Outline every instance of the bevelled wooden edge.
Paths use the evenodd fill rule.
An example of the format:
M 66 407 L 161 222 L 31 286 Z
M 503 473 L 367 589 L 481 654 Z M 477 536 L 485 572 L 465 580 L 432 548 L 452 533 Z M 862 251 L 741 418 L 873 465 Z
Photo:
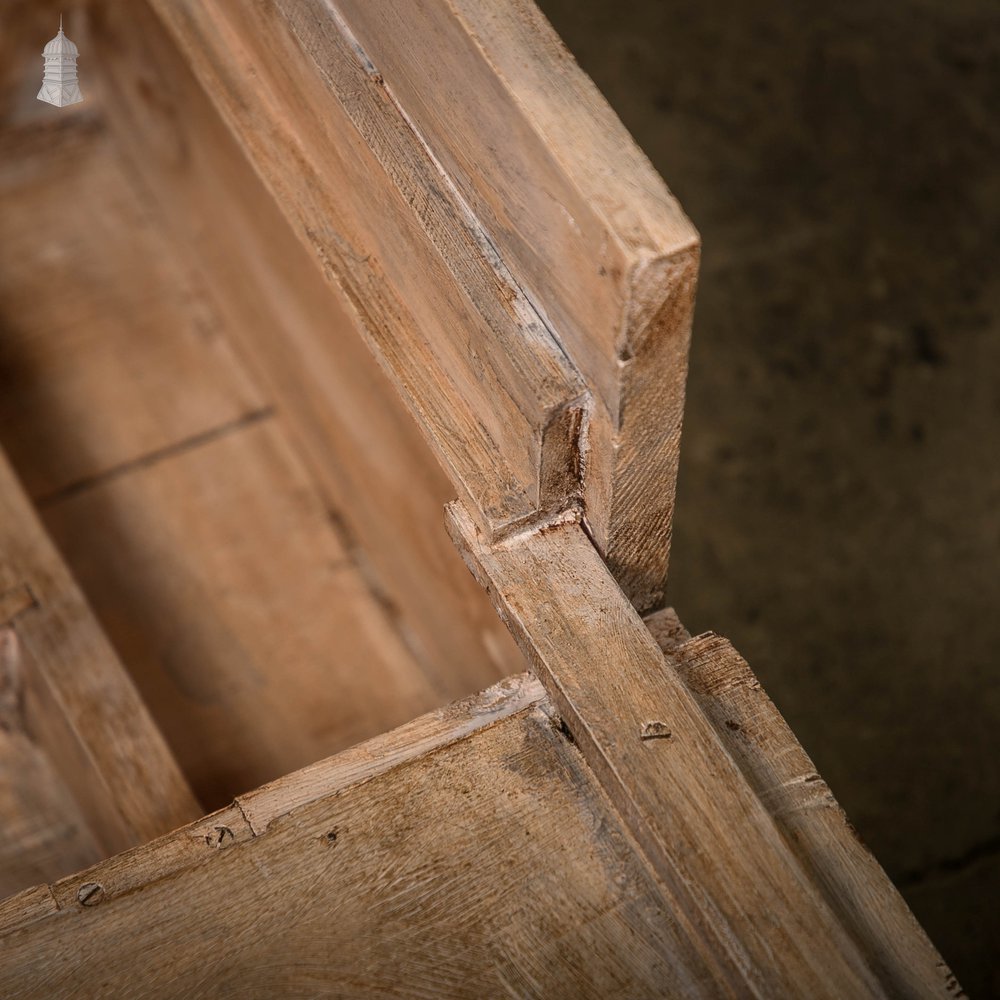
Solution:
M 121 851 L 194 818 L 200 810 L 171 753 L 129 677 L 40 522 L 4 454 L 0 451 L 0 588 L 6 626 L 16 634 L 20 724 L 42 746 L 77 803 L 100 846 L 107 851 Z
M 468 698 L 430 712 L 398 728 L 238 797 L 233 804 L 157 839 L 100 862 L 50 885 L 35 886 L 0 903 L 0 936 L 35 921 L 71 908 L 94 906 L 144 888 L 182 870 L 212 860 L 218 853 L 266 832 L 270 823 L 304 806 L 380 776 L 405 763 L 443 749 L 497 723 L 543 704 L 547 697 L 543 686 L 528 673 L 508 678 Z
M 581 450 L 588 530 L 622 588 L 641 610 L 661 605 L 665 588 L 689 341 L 699 254 L 699 235 L 644 154 L 532 0 L 450 0 L 418 5 L 408 0 L 333 0 L 329 5 L 347 25 L 480 222 L 527 297 L 549 321 L 558 340 L 587 384 L 591 397 Z M 279 0 L 289 17 L 302 0 Z M 427 53 L 434 52 L 433 85 L 428 80 Z
M 727 639 L 710 632 L 691 638 L 673 609 L 667 608 L 646 617 L 644 622 L 714 728 L 718 736 L 771 816 L 788 844 L 866 956 L 892 996 L 925 997 L 930 986 L 953 997 L 963 995 L 959 984 L 878 862 L 858 836 L 835 797 L 746 662 Z
M 523 673 L 508 678 L 472 696 L 426 714 L 394 730 L 281 778 L 235 799 L 256 835 L 264 832 L 272 820 L 308 802 L 341 789 L 370 780 L 406 761 L 441 748 L 462 739 L 472 733 L 532 706 L 546 697 L 544 688 L 531 674 Z
M 667 659 L 577 521 L 566 518 L 490 545 L 457 503 L 448 507 L 448 524 L 454 540 L 529 659 L 596 776 L 711 961 L 718 976 L 738 994 L 821 997 L 913 995 L 948 995 L 949 987 L 922 932 L 910 921 L 859 924 L 818 885 L 811 862 L 793 850 L 776 816 L 738 761 L 730 737 L 723 737 L 678 668 L 675 654 Z M 904 962 L 909 955 L 917 969 L 905 977 L 879 966 L 878 949 L 897 949 Z M 866 876 L 858 879 L 860 893 L 881 896 L 889 908 L 901 905 L 890 884 Z M 668 646 L 684 637 L 680 631 L 668 628 Z M 705 647 L 694 639 L 691 652 Z

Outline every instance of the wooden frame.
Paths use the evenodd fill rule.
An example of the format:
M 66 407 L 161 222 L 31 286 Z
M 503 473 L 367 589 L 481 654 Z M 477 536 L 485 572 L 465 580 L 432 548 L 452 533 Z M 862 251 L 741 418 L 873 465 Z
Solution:
M 48 527 L 78 572 L 95 618 L 6 465 L 0 468 L 0 722 L 31 737 L 77 841 L 55 876 L 0 903 L 0 992 L 5 996 L 551 996 L 954 996 L 960 989 L 739 655 L 719 636 L 689 637 L 663 600 L 699 240 L 676 202 L 530 2 L 354 0 L 160 0 L 127 5 L 95 0 L 77 22 L 101 67 L 100 117 L 59 125 L 70 144 L 105 135 L 172 246 L 183 246 L 212 289 L 186 292 L 226 330 L 240 360 L 219 356 L 224 391 L 192 389 L 223 431 L 191 429 L 171 444 L 130 428 L 80 473 L 40 467 L 16 413 L 7 445 Z M 280 602 L 282 588 L 332 562 L 339 589 L 296 588 L 322 632 L 333 592 L 368 629 L 354 656 L 371 671 L 370 727 L 414 704 L 428 708 L 496 680 L 494 686 L 264 784 L 201 819 L 182 770 L 203 800 L 262 773 L 284 751 L 307 756 L 322 740 L 280 725 L 301 720 L 311 667 L 295 665 L 285 688 L 250 654 L 225 676 L 240 698 L 188 673 L 135 673 L 149 650 L 113 617 L 123 592 L 79 535 L 81 495 L 113 481 L 123 503 L 154 509 L 162 492 L 181 498 L 215 480 L 215 466 L 240 478 L 239 505 L 265 507 L 213 577 L 239 596 L 245 564 L 266 576 L 247 536 L 262 533 L 272 556 L 285 542 L 262 529 L 276 505 L 308 533 L 260 600 Z M 226 664 L 226 629 L 259 627 L 242 603 L 220 595 L 192 648 Z M 166 742 L 119 659 L 142 687 L 180 705 Z M 277 723 L 247 705 L 244 671 L 257 670 Z M 194 721 L 219 742 L 185 738 L 186 704 L 171 683 L 205 709 Z M 128 479 L 154 455 L 178 460 L 144 487 Z M 4 125 L 25 150 L 55 129 Z M 363 715 L 365 685 L 356 683 L 343 716 Z M 319 529 L 322 508 L 336 509 L 337 543 Z M 439 521 L 447 500 L 447 530 L 480 587 L 462 570 Z M 186 570 L 157 555 L 156 579 Z M 220 780 L 218 753 L 243 754 Z M 240 440 L 199 458 L 235 426 Z M 117 656 L 100 623 L 132 654 Z M 155 294 L 187 284 L 158 277 Z M 144 538 L 160 521 L 138 521 Z

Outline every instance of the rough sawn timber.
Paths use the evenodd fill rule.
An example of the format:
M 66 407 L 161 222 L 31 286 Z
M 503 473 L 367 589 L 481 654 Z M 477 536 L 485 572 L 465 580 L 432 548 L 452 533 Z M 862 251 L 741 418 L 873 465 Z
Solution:
M 586 524 L 615 577 L 641 611 L 661 603 L 666 576 L 699 245 L 698 235 L 663 182 L 594 85 L 582 71 L 534 3 L 521 0 L 447 0 L 419 5 L 408 0 L 277 0 L 289 22 L 305 26 L 322 19 L 324 8 L 336 10 L 482 223 L 520 287 L 553 328 L 567 354 L 586 381 L 591 398 L 583 455 Z M 304 46 L 321 46 L 318 30 L 300 28 Z
M 5 458 L 0 451 L 0 642 L 3 648 L 0 666 L 0 727 L 10 733 L 3 746 L 10 748 L 13 740 L 30 741 L 49 772 L 60 780 L 57 789 L 72 797 L 64 811 L 71 830 L 80 816 L 95 844 L 104 853 L 119 851 L 146 841 L 196 817 L 200 811 L 180 771 L 118 659 L 44 531 Z M 52 796 L 35 799 L 35 805 L 51 804 Z M 22 804 L 41 789 L 26 789 Z M 7 822 L 5 837 L 13 837 L 15 825 Z M 23 751 L 12 766 L 25 767 Z M 70 849 L 62 864 L 80 856 Z M 13 761 L 3 760 L 5 770 Z M 31 817 L 17 818 L 27 824 Z
M 296 231 L 323 264 L 329 278 L 340 283 L 374 351 L 399 388 L 456 489 L 491 533 L 537 518 L 538 511 L 560 509 L 579 493 L 579 438 L 586 388 L 544 321 L 517 285 L 485 230 L 339 16 L 328 6 L 307 4 L 289 12 L 276 4 L 250 5 L 223 0 L 154 0 L 154 8 L 174 33 L 195 72 Z
M 718 995 L 720 987 L 683 922 L 666 908 L 657 882 L 577 750 L 558 729 L 538 682 L 521 676 L 503 688 L 414 723 L 403 740 L 389 734 L 364 747 L 372 763 L 367 767 L 334 759 L 316 767 L 306 783 L 293 775 L 274 784 L 253 832 L 243 819 L 240 804 L 148 845 L 6 904 L 22 910 L 23 922 L 0 907 L 1 994 L 26 998 L 62 998 L 84 994 L 93 998 L 207 996 L 463 997 L 540 996 L 558 998 Z M 98 905 L 81 906 L 77 898 L 84 886 L 100 886 Z M 414 731 L 437 730 L 431 753 Z M 282 802 L 284 781 L 292 793 Z
M 789 845 L 788 828 L 759 793 L 759 780 L 750 781 L 717 727 L 631 605 L 576 519 L 566 518 L 490 545 L 456 502 L 448 510 L 453 537 L 546 686 L 575 741 L 659 877 L 673 911 L 687 921 L 692 937 L 701 942 L 718 978 L 736 995 L 833 997 L 894 996 L 906 985 L 908 995 L 945 995 L 948 971 L 913 920 L 896 919 L 905 906 L 886 879 L 848 878 L 849 893 L 864 887 L 881 898 L 871 903 L 882 910 L 857 922 L 856 902 L 831 899 L 841 889 L 836 879 L 817 885 L 817 868 Z M 883 959 L 892 953 L 912 956 L 915 972 L 901 980 Z
M 831 791 L 745 661 L 726 638 L 710 633 L 692 638 L 680 624 L 672 609 L 665 609 L 644 619 L 671 665 L 684 682 L 789 845 L 893 996 L 917 997 L 927 995 L 929 985 L 943 986 L 957 993 L 957 983 L 879 863 L 861 841 Z

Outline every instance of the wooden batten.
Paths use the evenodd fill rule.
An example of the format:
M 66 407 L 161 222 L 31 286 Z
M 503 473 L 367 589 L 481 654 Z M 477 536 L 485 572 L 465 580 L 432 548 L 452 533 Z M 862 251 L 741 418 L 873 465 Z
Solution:
M 776 824 L 791 849 L 864 954 L 891 996 L 918 998 L 938 990 L 954 993 L 955 980 L 895 887 L 858 836 L 826 783 L 746 663 L 726 638 L 709 633 L 692 639 L 669 608 L 645 618 L 647 627 L 717 733 L 720 740 Z

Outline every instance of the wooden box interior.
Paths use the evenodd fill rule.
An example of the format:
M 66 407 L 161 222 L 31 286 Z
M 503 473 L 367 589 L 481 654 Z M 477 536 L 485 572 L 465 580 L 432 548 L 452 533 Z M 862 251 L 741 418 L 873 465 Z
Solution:
M 25 5 L 18 37 L 6 39 L 0 144 L 0 441 L 30 501 L 188 781 L 201 813 L 220 808 L 237 795 L 524 669 L 523 659 L 446 535 L 441 508 L 455 492 L 365 343 L 356 314 L 282 215 L 169 37 L 143 3 L 83 5 L 67 12 L 66 29 L 80 47 L 84 103 L 60 110 L 34 100 L 32 65 L 21 62 L 27 36 L 47 39 L 55 9 L 48 4 Z M 0 730 L 0 810 L 7 834 L 0 858 L 0 897 L 41 881 L 51 881 L 128 844 L 102 837 L 86 784 L 67 772 L 67 754 L 47 749 L 26 712 L 24 725 Z

